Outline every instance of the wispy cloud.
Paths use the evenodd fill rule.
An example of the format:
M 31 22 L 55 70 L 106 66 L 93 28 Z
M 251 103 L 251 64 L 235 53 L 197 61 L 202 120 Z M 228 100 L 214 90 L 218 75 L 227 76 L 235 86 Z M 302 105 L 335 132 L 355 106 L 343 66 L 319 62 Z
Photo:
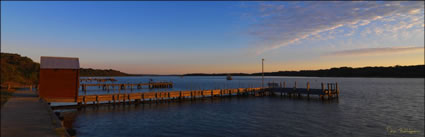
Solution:
M 377 55 L 392 54 L 403 53 L 420 52 L 424 52 L 424 47 L 420 47 L 419 46 L 415 47 L 395 47 L 377 48 L 367 48 L 357 49 L 338 51 L 324 54 L 322 55 L 326 57 L 335 56 L 366 56 Z
M 326 33 L 328 34 L 336 29 L 343 27 L 356 28 L 370 24 L 375 21 L 395 20 L 387 17 L 391 17 L 397 15 L 401 16 L 418 15 L 423 16 L 424 2 L 306 2 L 301 4 L 297 3 L 287 3 L 286 5 L 266 4 L 261 4 L 259 10 L 261 14 L 259 23 L 253 26 L 249 33 L 261 39 L 261 41 L 258 45 L 257 53 L 262 53 L 266 51 L 289 45 L 309 38 L 313 38 L 321 34 Z M 409 28 L 413 25 L 422 26 L 423 22 L 417 20 L 412 22 L 405 22 L 400 28 L 402 29 Z M 347 36 L 351 36 L 353 32 L 345 32 Z M 373 30 L 378 33 L 382 33 L 378 30 Z M 328 36 L 320 36 L 323 37 L 330 37 Z

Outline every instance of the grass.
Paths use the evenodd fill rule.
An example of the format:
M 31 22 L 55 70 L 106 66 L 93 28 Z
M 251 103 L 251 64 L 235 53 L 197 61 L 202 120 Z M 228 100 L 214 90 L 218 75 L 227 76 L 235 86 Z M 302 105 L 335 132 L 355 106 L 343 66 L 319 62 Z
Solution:
M 1 105 L 2 107 L 12 95 L 13 91 L 12 90 L 2 89 L 0 91 L 1 99 L 0 97 Z

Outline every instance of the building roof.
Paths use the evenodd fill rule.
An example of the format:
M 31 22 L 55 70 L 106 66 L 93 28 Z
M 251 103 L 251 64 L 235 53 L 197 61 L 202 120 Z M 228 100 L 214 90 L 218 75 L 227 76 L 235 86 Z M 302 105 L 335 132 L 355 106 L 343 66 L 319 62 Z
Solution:
M 79 60 L 78 58 L 68 57 L 55 57 L 41 56 L 40 59 L 40 69 L 78 69 L 80 68 L 79 64 Z

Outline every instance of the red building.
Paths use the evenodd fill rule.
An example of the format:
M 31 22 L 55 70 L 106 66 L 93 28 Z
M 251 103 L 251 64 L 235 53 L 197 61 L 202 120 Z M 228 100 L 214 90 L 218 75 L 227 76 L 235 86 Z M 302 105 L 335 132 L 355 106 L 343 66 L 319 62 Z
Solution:
M 67 102 L 71 102 L 75 101 L 78 96 L 79 84 L 79 58 L 59 57 L 50 57 L 42 56 L 40 59 L 40 63 L 39 86 L 39 96 L 44 99 L 48 101 L 59 101 L 59 100 Z

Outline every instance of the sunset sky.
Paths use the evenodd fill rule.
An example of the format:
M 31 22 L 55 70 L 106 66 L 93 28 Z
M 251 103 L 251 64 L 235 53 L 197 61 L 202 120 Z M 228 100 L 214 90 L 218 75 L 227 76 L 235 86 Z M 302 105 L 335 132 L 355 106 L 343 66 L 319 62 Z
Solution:
M 424 2 L 268 2 L 213 2 L 209 1 L 189 2 L 116 2 L 95 1 L 89 2 L 74 1 L 48 2 L 7 2 L 1 1 L 1 51 L 28 56 L 38 63 L 41 56 L 55 56 L 76 57 L 80 58 L 80 66 L 84 68 L 114 69 L 129 73 L 146 74 L 218 73 L 231 73 L 235 72 L 252 73 L 261 71 L 261 58 L 265 58 L 265 71 L 320 69 L 345 66 L 355 67 L 374 66 L 411 65 L 424 64 Z

